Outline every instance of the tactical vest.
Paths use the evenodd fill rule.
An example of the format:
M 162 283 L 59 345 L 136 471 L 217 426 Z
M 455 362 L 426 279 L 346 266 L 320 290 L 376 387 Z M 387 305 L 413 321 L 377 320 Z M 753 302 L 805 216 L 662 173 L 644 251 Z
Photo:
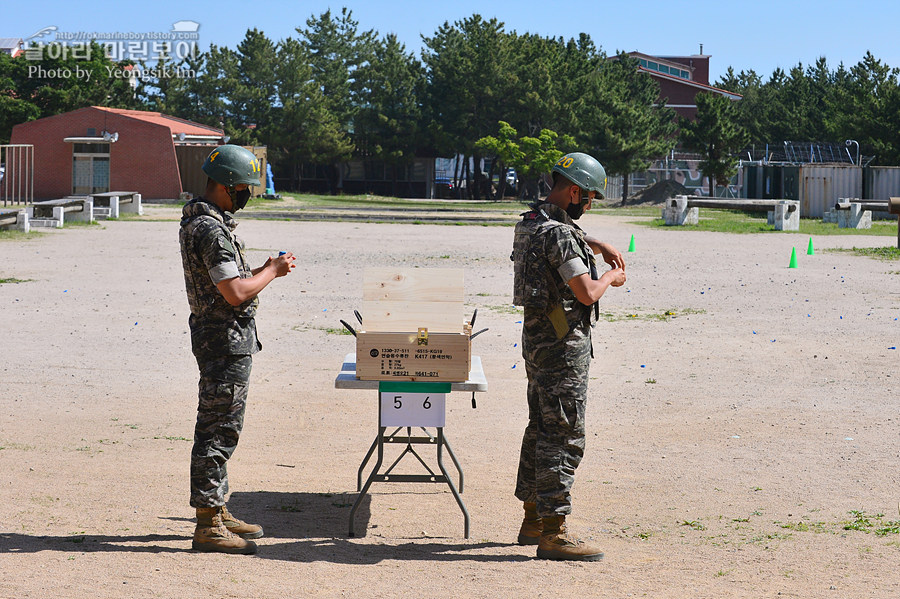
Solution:
M 554 227 L 568 226 L 549 217 L 545 210 L 539 207 L 534 207 L 531 211 L 522 214 L 523 219 L 516 226 L 514 235 L 513 250 L 510 258 L 514 263 L 514 277 L 513 304 L 550 315 L 563 304 L 559 289 L 560 278 L 544 255 L 544 239 L 548 231 Z M 597 279 L 597 270 L 593 252 L 586 242 L 580 229 L 576 229 L 574 236 L 581 250 L 580 255 L 593 279 Z M 595 302 L 592 310 L 585 307 L 586 317 L 591 327 L 595 324 L 599 308 Z

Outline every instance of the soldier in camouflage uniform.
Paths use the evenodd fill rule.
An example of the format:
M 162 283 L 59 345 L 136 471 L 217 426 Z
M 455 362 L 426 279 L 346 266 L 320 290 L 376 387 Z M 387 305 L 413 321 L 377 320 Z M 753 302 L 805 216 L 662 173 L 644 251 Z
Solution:
M 600 550 L 567 536 L 564 517 L 571 512 L 570 490 L 585 447 L 585 429 L 584 416 L 590 360 L 592 356 L 591 331 L 598 314 L 596 303 L 609 286 L 619 287 L 626 282 L 622 254 L 612 246 L 587 236 L 574 222 L 587 210 L 595 197 L 604 198 L 606 174 L 599 162 L 587 154 L 573 153 L 562 157 L 552 169 L 554 183 L 546 202 L 533 205 L 516 226 L 512 258 L 514 262 L 514 304 L 524 307 L 522 351 L 526 366 L 529 421 L 523 437 L 515 496 L 524 502 L 525 515 L 517 541 L 524 545 L 538 545 L 537 556 L 545 559 L 594 561 L 603 558 Z M 597 276 L 595 252 L 613 267 L 601 276 Z
M 256 552 L 256 543 L 246 540 L 261 537 L 264 533 L 260 526 L 242 522 L 229 513 L 225 504 L 228 487 L 226 464 L 236 447 L 243 424 L 253 354 L 261 350 L 254 318 L 258 303 L 257 294 L 276 278 L 288 274 L 294 266 L 294 255 L 287 253 L 267 260 L 263 266 L 251 270 L 244 256 L 244 244 L 232 233 L 237 224 L 231 213 L 244 207 L 250 196 L 249 185 L 259 185 L 260 162 L 251 152 L 239 146 L 225 145 L 212 151 L 201 168 L 209 176 L 205 197 L 196 198 L 184 206 L 179 235 L 187 294 L 191 313 L 189 319 L 192 347 L 200 371 L 198 411 L 190 469 L 190 505 L 196 509 L 198 522 L 191 547 L 200 551 L 248 554 Z

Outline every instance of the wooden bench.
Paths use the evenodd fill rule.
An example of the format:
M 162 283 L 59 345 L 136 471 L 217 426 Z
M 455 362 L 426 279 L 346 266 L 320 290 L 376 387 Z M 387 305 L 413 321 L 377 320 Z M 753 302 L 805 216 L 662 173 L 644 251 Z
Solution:
M 36 202 L 26 208 L 31 227 L 52 227 L 56 228 L 63 227 L 67 214 L 71 215 L 67 218 L 71 221 L 93 222 L 93 199 L 86 196 L 69 196 L 59 199 Z
M 143 215 L 142 204 L 142 197 L 140 193 L 131 191 L 113 191 L 109 192 L 90 194 L 94 201 L 94 206 L 95 218 L 118 218 L 121 212 L 134 213 L 139 215 Z
M 666 201 L 666 206 L 661 213 L 666 225 L 696 225 L 699 221 L 699 208 L 738 210 L 742 211 L 774 213 L 771 221 L 776 230 L 799 231 L 799 201 L 779 199 L 721 199 L 698 196 L 677 196 Z

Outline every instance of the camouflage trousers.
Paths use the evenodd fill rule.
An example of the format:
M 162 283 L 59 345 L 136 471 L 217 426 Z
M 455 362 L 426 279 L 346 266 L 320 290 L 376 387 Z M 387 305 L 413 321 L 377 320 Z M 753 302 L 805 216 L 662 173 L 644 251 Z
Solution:
M 586 337 L 588 352 L 580 352 L 575 364 L 557 364 L 555 368 L 548 368 L 546 362 L 540 369 L 526 359 L 526 371 L 528 378 L 527 396 L 529 413 L 529 421 L 523 436 L 515 495 L 521 501 L 536 502 L 539 515 L 546 517 L 571 513 L 571 492 L 575 471 L 583 456 L 585 445 L 585 408 L 590 357 L 590 338 Z
M 190 506 L 195 507 L 212 507 L 224 505 L 229 490 L 226 463 L 236 449 L 242 428 L 248 392 L 252 359 L 251 355 L 235 355 L 206 360 L 197 359 L 200 371 L 198 410 L 190 466 Z

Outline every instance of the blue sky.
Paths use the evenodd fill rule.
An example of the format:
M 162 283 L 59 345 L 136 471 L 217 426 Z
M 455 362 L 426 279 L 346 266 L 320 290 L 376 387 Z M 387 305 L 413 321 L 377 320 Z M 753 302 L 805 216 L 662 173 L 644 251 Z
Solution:
M 218 2 L 214 3 L 156 0 L 150 3 L 95 0 L 89 3 L 61 1 L 5 2 L 0 11 L 0 37 L 27 37 L 44 27 L 55 26 L 61 31 L 169 32 L 176 21 L 191 20 L 200 23 L 199 40 L 201 48 L 213 43 L 234 48 L 249 28 L 257 27 L 275 41 L 296 35 L 295 27 L 304 26 L 307 18 L 331 8 L 333 13 L 349 7 L 361 29 L 373 29 L 383 35 L 392 32 L 416 54 L 422 48 L 421 35 L 431 36 L 442 23 L 461 20 L 475 13 L 504 22 L 506 30 L 569 38 L 585 31 L 606 53 L 637 50 L 654 56 L 698 54 L 701 42 L 705 54 L 711 55 L 711 83 L 724 74 L 729 65 L 737 71 L 753 69 L 766 80 L 776 67 L 787 69 L 802 61 L 805 67 L 824 55 L 833 71 L 841 61 L 848 67 L 860 61 L 867 51 L 891 66 L 900 68 L 900 2 L 883 0 L 861 3 L 822 0 L 735 2 L 704 0 L 690 2 L 571 0 L 567 2 L 443 0 L 439 2 L 404 0 L 349 0 L 337 3 L 300 1 Z

